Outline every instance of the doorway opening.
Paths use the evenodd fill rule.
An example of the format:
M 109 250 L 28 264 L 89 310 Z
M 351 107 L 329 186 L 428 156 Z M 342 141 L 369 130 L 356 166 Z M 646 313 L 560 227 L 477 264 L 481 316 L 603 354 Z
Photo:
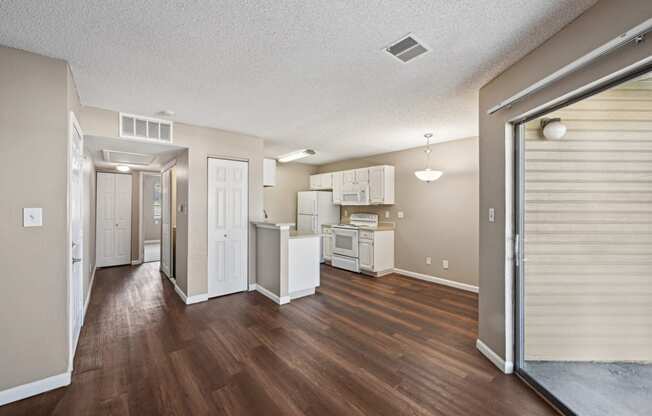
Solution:
M 517 236 L 516 275 L 516 372 L 567 414 L 588 415 L 643 415 L 649 413 L 652 394 L 652 72 L 631 79 L 547 114 L 527 120 L 515 126 L 517 142 L 516 221 Z
M 155 262 L 160 261 L 161 247 L 161 228 L 162 224 L 161 220 L 162 216 L 161 191 L 161 174 L 157 173 L 143 172 L 142 176 L 141 211 L 141 227 L 142 231 L 141 235 L 143 248 L 143 262 Z

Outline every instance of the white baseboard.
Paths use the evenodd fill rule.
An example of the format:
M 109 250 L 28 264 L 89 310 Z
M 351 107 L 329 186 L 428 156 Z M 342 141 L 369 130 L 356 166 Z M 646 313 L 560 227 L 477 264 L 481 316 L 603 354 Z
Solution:
M 162 241 L 160 240 L 144 240 L 144 244 L 160 243 Z
M 315 293 L 315 288 L 310 288 L 312 289 L 307 289 L 299 291 L 295 291 L 295 292 L 289 294 L 289 298 L 292 300 L 300 298 L 306 296 L 314 295 Z
M 69 385 L 71 382 L 71 372 L 67 372 L 43 379 L 4 390 L 0 392 L 0 406 L 26 398 L 52 390 L 61 387 Z
M 513 371 L 513 362 L 509 361 L 506 361 L 503 359 L 489 347 L 483 342 L 479 339 L 477 339 L 476 344 L 476 348 L 488 359 L 505 374 L 511 374 Z
M 97 268 L 98 267 L 94 267 L 91 276 L 89 286 L 88 295 L 85 302 L 84 309 L 84 323 L 85 321 L 86 314 L 89 306 L 91 296 L 94 283 L 95 275 Z
M 173 281 L 175 291 L 180 297 L 183 301 L 184 303 L 188 305 L 206 301 L 208 300 L 208 294 L 203 294 L 190 296 L 186 296 L 186 295 L 179 287 L 176 283 L 176 281 Z
M 250 291 L 255 291 L 256 289 L 256 285 L 257 287 L 256 283 L 250 283 L 248 289 Z
M 280 305 L 286 304 L 290 302 L 290 297 L 288 296 L 280 297 L 276 295 L 267 289 L 262 286 L 258 284 L 256 284 L 256 291 L 267 297 L 276 303 Z
M 139 259 L 135 260 L 133 260 L 131 261 L 131 265 L 138 265 L 142 264 L 142 261 Z
M 394 272 L 405 276 L 414 278 L 455 288 L 475 293 L 479 293 L 479 289 L 478 286 L 471 285 L 454 281 L 451 280 L 410 271 L 402 269 L 395 268 Z

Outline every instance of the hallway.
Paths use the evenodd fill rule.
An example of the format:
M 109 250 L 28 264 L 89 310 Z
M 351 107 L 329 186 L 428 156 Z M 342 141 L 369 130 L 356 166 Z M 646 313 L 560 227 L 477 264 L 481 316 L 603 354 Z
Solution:
M 280 307 L 256 292 L 233 295 L 190 306 L 183 305 L 166 278 L 159 275 L 157 262 L 98 270 L 91 301 L 75 359 L 72 385 L 2 407 L 0 415 L 84 415 L 123 414 L 330 415 L 375 414 L 494 415 L 550 415 L 555 413 L 517 378 L 503 375 L 475 349 L 477 325 L 477 295 L 396 275 L 371 279 L 322 265 L 322 284 L 317 295 Z

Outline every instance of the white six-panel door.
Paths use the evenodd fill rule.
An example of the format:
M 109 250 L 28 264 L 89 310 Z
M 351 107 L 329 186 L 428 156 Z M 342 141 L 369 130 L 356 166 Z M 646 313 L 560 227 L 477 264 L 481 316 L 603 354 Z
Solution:
M 131 263 L 131 213 L 132 179 L 131 175 L 99 172 L 97 176 L 97 215 L 96 219 L 97 225 L 97 266 L 102 267 L 127 264 Z
M 173 277 L 171 263 L 172 265 L 171 238 L 171 168 L 162 173 L 161 182 L 161 221 L 162 225 L 161 234 L 161 256 L 160 269 L 169 277 Z
M 209 297 L 219 296 L 246 290 L 248 281 L 248 162 L 209 158 L 208 163 L 208 293 Z

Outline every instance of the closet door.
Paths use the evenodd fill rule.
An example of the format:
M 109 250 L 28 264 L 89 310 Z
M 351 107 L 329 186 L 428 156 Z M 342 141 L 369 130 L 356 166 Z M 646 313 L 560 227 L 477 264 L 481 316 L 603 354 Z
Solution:
M 247 290 L 248 268 L 248 162 L 209 158 L 208 163 L 208 296 L 212 297 Z
M 132 178 L 129 174 L 106 173 L 100 172 L 97 177 L 97 266 L 102 267 L 129 264 L 131 263 L 131 212 Z

